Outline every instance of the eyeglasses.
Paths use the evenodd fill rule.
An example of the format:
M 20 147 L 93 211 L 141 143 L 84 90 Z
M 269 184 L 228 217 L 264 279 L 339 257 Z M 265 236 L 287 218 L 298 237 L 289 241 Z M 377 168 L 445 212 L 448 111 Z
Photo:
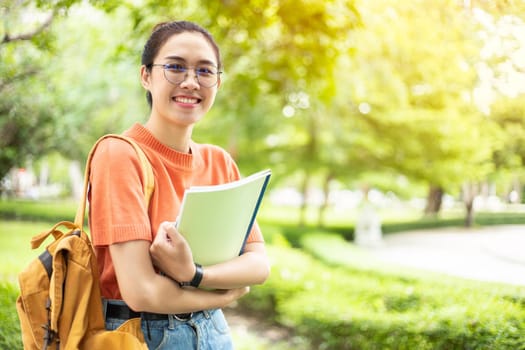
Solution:
M 223 72 L 217 70 L 216 67 L 210 66 L 189 67 L 179 64 L 151 64 L 150 67 L 157 66 L 163 67 L 164 73 L 165 78 L 171 83 L 175 85 L 179 85 L 187 78 L 189 69 L 193 69 L 194 70 L 197 81 L 201 86 L 209 88 L 215 86 L 218 82 L 219 75 Z

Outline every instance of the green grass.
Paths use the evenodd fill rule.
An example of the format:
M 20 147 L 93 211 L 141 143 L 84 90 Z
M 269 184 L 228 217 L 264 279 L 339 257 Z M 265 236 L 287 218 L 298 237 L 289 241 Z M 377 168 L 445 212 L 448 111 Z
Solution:
M 13 350 L 22 349 L 22 343 L 18 317 L 15 308 L 15 303 L 18 293 L 17 287 L 10 283 L 0 281 L 0 349 Z
M 328 229 L 316 229 L 315 213 L 309 211 L 310 219 L 306 227 L 297 227 L 298 211 L 266 208 L 260 221 L 267 241 L 272 267 L 271 278 L 262 286 L 253 287 L 251 293 L 241 300 L 241 307 L 263 320 L 293 328 L 292 335 L 304 349 L 308 348 L 341 349 L 525 349 L 525 287 L 467 281 L 432 273 L 423 273 L 381 264 L 347 241 L 353 229 L 352 215 L 335 217 L 338 213 L 330 213 L 333 219 Z M 0 221 L 0 304 L 0 348 L 17 349 L 21 346 L 14 302 L 17 294 L 16 277 L 19 271 L 41 252 L 43 247 L 32 252 L 29 244 L 31 237 L 50 228 L 54 222 L 65 219 L 72 220 L 76 209 L 71 203 L 45 203 L 0 201 L 0 217 L 9 218 L 38 219 L 42 222 Z M 385 233 L 402 230 L 439 227 L 451 225 L 460 226 L 463 218 L 458 214 L 450 213 L 439 218 L 418 218 L 409 213 L 402 220 L 400 216 L 382 225 Z M 525 223 L 525 215 L 521 213 L 477 213 L 477 225 L 488 225 L 510 223 L 516 224 Z M 238 349 L 263 349 L 271 346 L 255 333 L 236 329 L 233 333 Z M 279 350 L 295 347 L 286 341 L 270 345 Z
M 58 222 L 64 220 L 73 221 L 76 213 L 77 203 L 71 200 L 49 201 L 16 200 L 0 200 L 0 219 L 11 220 L 36 221 Z
M 403 208 L 385 208 L 378 211 L 382 222 L 382 230 L 384 234 L 414 230 L 456 226 L 464 226 L 464 209 L 458 208 L 442 211 L 437 217 L 425 217 L 419 210 Z M 9 200 L 0 200 L 0 219 L 30 221 L 42 221 L 53 223 L 64 220 L 73 221 L 78 204 L 71 200 L 51 201 Z M 299 208 L 284 206 L 273 206 L 265 203 L 261 208 L 258 218 L 259 223 L 269 226 L 276 226 L 285 228 L 285 236 L 295 245 L 297 240 L 296 236 L 300 236 L 305 229 L 310 230 L 318 227 L 318 209 L 314 207 L 307 207 L 305 216 L 306 220 L 303 227 L 299 226 L 301 214 Z M 348 240 L 352 240 L 355 222 L 359 212 L 358 209 L 342 209 L 328 208 L 325 214 L 324 229 L 341 234 Z M 475 212 L 475 226 L 513 224 L 525 224 L 525 211 L 511 210 L 504 212 Z
M 363 348 L 368 349 L 469 349 L 520 349 L 525 340 L 525 288 L 469 281 L 428 273 L 397 269 L 393 266 L 385 268 L 364 251 L 345 241 L 341 236 L 321 230 L 306 232 L 297 240 L 302 249 L 291 248 L 278 225 L 262 227 L 269 235 L 268 250 L 272 265 L 272 275 L 266 285 L 254 287 L 249 295 L 241 300 L 242 307 L 263 319 L 270 320 L 294 330 L 293 336 L 304 349 L 310 348 L 341 349 Z M 31 237 L 52 226 L 47 223 L 4 222 L 0 223 L 0 258 L 9 264 L 2 264 L 1 272 L 5 282 L 0 285 L 0 322 L 6 322 L 0 333 L 0 348 L 17 349 L 20 345 L 18 322 L 14 305 L 18 289 L 13 282 L 16 274 L 42 250 L 30 251 L 29 244 Z M 283 350 L 295 347 L 284 341 L 270 344 L 255 333 L 234 329 L 232 333 L 238 349 L 263 349 L 268 347 Z
M 18 316 L 16 312 L 15 302 L 19 292 L 17 276 L 20 271 L 42 252 L 43 247 L 35 250 L 31 250 L 30 241 L 32 237 L 43 231 L 50 229 L 51 225 L 45 222 L 32 222 L 0 221 L 0 262 L 0 299 L 0 349 L 7 349 L 11 350 L 22 349 L 22 343 Z
M 383 234 L 449 227 L 464 227 L 465 223 L 464 211 L 458 208 L 442 212 L 437 216 L 423 216 L 418 210 L 388 209 L 380 210 L 381 226 Z M 258 222 L 266 226 L 278 227 L 290 243 L 296 247 L 300 246 L 298 241 L 306 232 L 318 229 L 318 214 L 316 208 L 306 208 L 306 222 L 302 226 L 298 225 L 300 216 L 299 208 L 285 207 L 265 206 L 258 217 Z M 340 211 L 333 209 L 328 209 L 326 215 L 323 230 L 329 232 L 340 234 L 348 241 L 352 241 L 354 237 L 354 228 L 358 212 L 357 210 Z M 482 226 L 516 224 L 525 224 L 525 212 L 520 210 L 500 212 L 476 212 L 474 216 L 474 226 Z
M 52 227 L 49 223 L 39 222 L 0 221 L 0 260 L 2 263 L 0 266 L 0 281 L 6 281 L 12 283 L 16 282 L 16 278 L 18 274 L 31 260 L 39 255 L 43 250 L 43 244 L 39 249 L 31 250 L 30 242 L 32 237 Z
M 30 242 L 32 237 L 51 228 L 52 224 L 45 222 L 31 222 L 9 221 L 0 221 L 0 261 L 3 261 L 0 265 L 0 326 L 0 349 L 7 349 L 11 350 L 22 349 L 18 316 L 16 312 L 15 302 L 19 292 L 17 280 L 17 275 L 25 266 L 42 252 L 46 244 L 52 242 L 51 237 L 37 249 L 31 251 Z M 252 329 L 232 328 L 232 335 L 237 350 L 261 350 L 266 349 L 271 345 L 272 349 L 279 350 L 289 349 L 288 341 L 280 341 L 269 344 L 267 340 L 261 337 Z
M 300 222 L 301 213 L 298 207 L 272 205 L 264 203 L 258 215 L 258 220 L 262 222 L 269 222 L 273 224 L 282 224 L 286 225 L 292 223 L 296 224 Z M 353 227 L 359 214 L 359 209 L 347 209 L 327 208 L 324 214 L 324 222 L 327 226 L 334 227 Z M 391 208 L 378 211 L 380 216 L 384 222 L 394 223 L 399 222 L 415 221 L 422 217 L 420 210 L 410 209 L 394 210 Z M 306 219 L 305 224 L 309 226 L 317 226 L 319 219 L 319 212 L 318 207 L 308 206 L 304 215 Z M 458 217 L 462 216 L 461 212 L 454 211 L 443 214 L 447 217 L 451 216 Z
M 262 286 L 253 288 L 248 298 L 242 300 L 242 305 L 254 312 L 268 315 L 280 323 L 294 329 L 298 335 L 309 339 L 313 348 L 338 349 L 525 349 L 525 287 L 517 287 L 500 284 L 471 281 L 432 273 L 381 265 L 364 251 L 345 241 L 341 237 L 321 231 L 304 234 L 301 240 L 302 249 L 292 249 L 285 247 L 269 246 L 269 252 L 273 267 L 270 279 Z

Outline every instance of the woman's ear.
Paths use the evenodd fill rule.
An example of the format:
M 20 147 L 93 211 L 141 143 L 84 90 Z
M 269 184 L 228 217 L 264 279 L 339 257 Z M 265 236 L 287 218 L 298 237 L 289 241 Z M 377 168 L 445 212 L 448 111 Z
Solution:
M 221 85 L 221 78 L 219 74 L 217 84 L 217 89 L 219 89 Z
M 144 65 L 142 65 L 140 70 L 141 82 L 142 86 L 147 90 L 149 90 L 150 85 L 150 81 L 151 77 L 150 70 Z

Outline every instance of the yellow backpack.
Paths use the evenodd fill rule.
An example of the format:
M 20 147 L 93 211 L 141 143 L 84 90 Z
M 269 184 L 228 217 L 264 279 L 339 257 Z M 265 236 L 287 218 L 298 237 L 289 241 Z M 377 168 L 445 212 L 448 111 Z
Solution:
M 140 326 L 140 318 L 130 319 L 115 331 L 106 331 L 99 282 L 99 274 L 95 254 L 89 236 L 83 230 L 86 202 L 92 158 L 100 141 L 107 138 L 116 138 L 126 141 L 135 148 L 141 162 L 144 179 L 144 190 L 145 200 L 148 205 L 154 185 L 154 178 L 150 163 L 140 147 L 132 140 L 124 136 L 111 134 L 101 137 L 90 151 L 86 165 L 84 183 L 84 191 L 77 210 L 74 222 L 66 221 L 59 222 L 50 229 L 39 234 L 31 240 L 32 249 L 37 249 L 51 234 L 55 239 L 38 258 L 34 259 L 19 275 L 20 294 L 16 305 L 21 327 L 24 350 L 59 349 L 132 349 L 143 350 L 147 348 Z

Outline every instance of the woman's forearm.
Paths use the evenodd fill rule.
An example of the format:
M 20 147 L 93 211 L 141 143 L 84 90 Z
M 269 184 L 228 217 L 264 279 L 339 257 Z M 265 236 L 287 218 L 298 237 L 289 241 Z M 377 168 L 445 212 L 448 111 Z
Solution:
M 240 288 L 225 290 L 218 290 L 212 291 L 193 288 L 180 288 L 177 283 L 163 276 L 157 275 L 151 281 L 150 285 L 143 289 L 151 291 L 150 293 L 144 294 L 142 298 L 136 298 L 132 301 L 135 303 L 134 307 L 130 305 L 135 311 L 140 311 L 158 313 L 167 313 L 172 314 L 193 312 L 197 311 L 224 307 L 236 300 L 248 292 L 249 288 Z M 129 305 L 130 303 L 124 299 Z
M 218 289 L 228 289 L 258 284 L 262 284 L 269 276 L 269 265 L 264 243 L 262 242 L 251 242 L 246 244 L 243 254 L 229 261 L 210 266 L 203 266 L 204 273 L 201 281 L 200 286 L 207 288 Z M 195 268 L 190 247 L 180 234 L 176 230 L 172 223 L 166 222 L 160 226 L 156 237 L 150 248 L 150 252 L 154 265 L 173 279 L 179 282 L 187 282 L 191 281 L 195 273 Z
M 149 241 L 130 241 L 123 243 L 115 244 L 110 246 L 110 252 L 114 265 L 117 279 L 123 300 L 135 311 L 159 313 L 183 313 L 223 307 L 239 298 L 248 292 L 248 288 L 241 288 L 218 291 L 210 291 L 191 288 L 181 288 L 176 281 L 158 274 L 153 267 L 149 253 Z
M 222 289 L 226 289 L 262 284 L 268 278 L 270 271 L 269 265 L 263 243 L 252 243 L 247 246 L 247 251 L 242 255 L 230 261 L 211 266 L 205 266 L 203 269 L 203 278 L 201 282 L 201 286 L 207 288 Z

